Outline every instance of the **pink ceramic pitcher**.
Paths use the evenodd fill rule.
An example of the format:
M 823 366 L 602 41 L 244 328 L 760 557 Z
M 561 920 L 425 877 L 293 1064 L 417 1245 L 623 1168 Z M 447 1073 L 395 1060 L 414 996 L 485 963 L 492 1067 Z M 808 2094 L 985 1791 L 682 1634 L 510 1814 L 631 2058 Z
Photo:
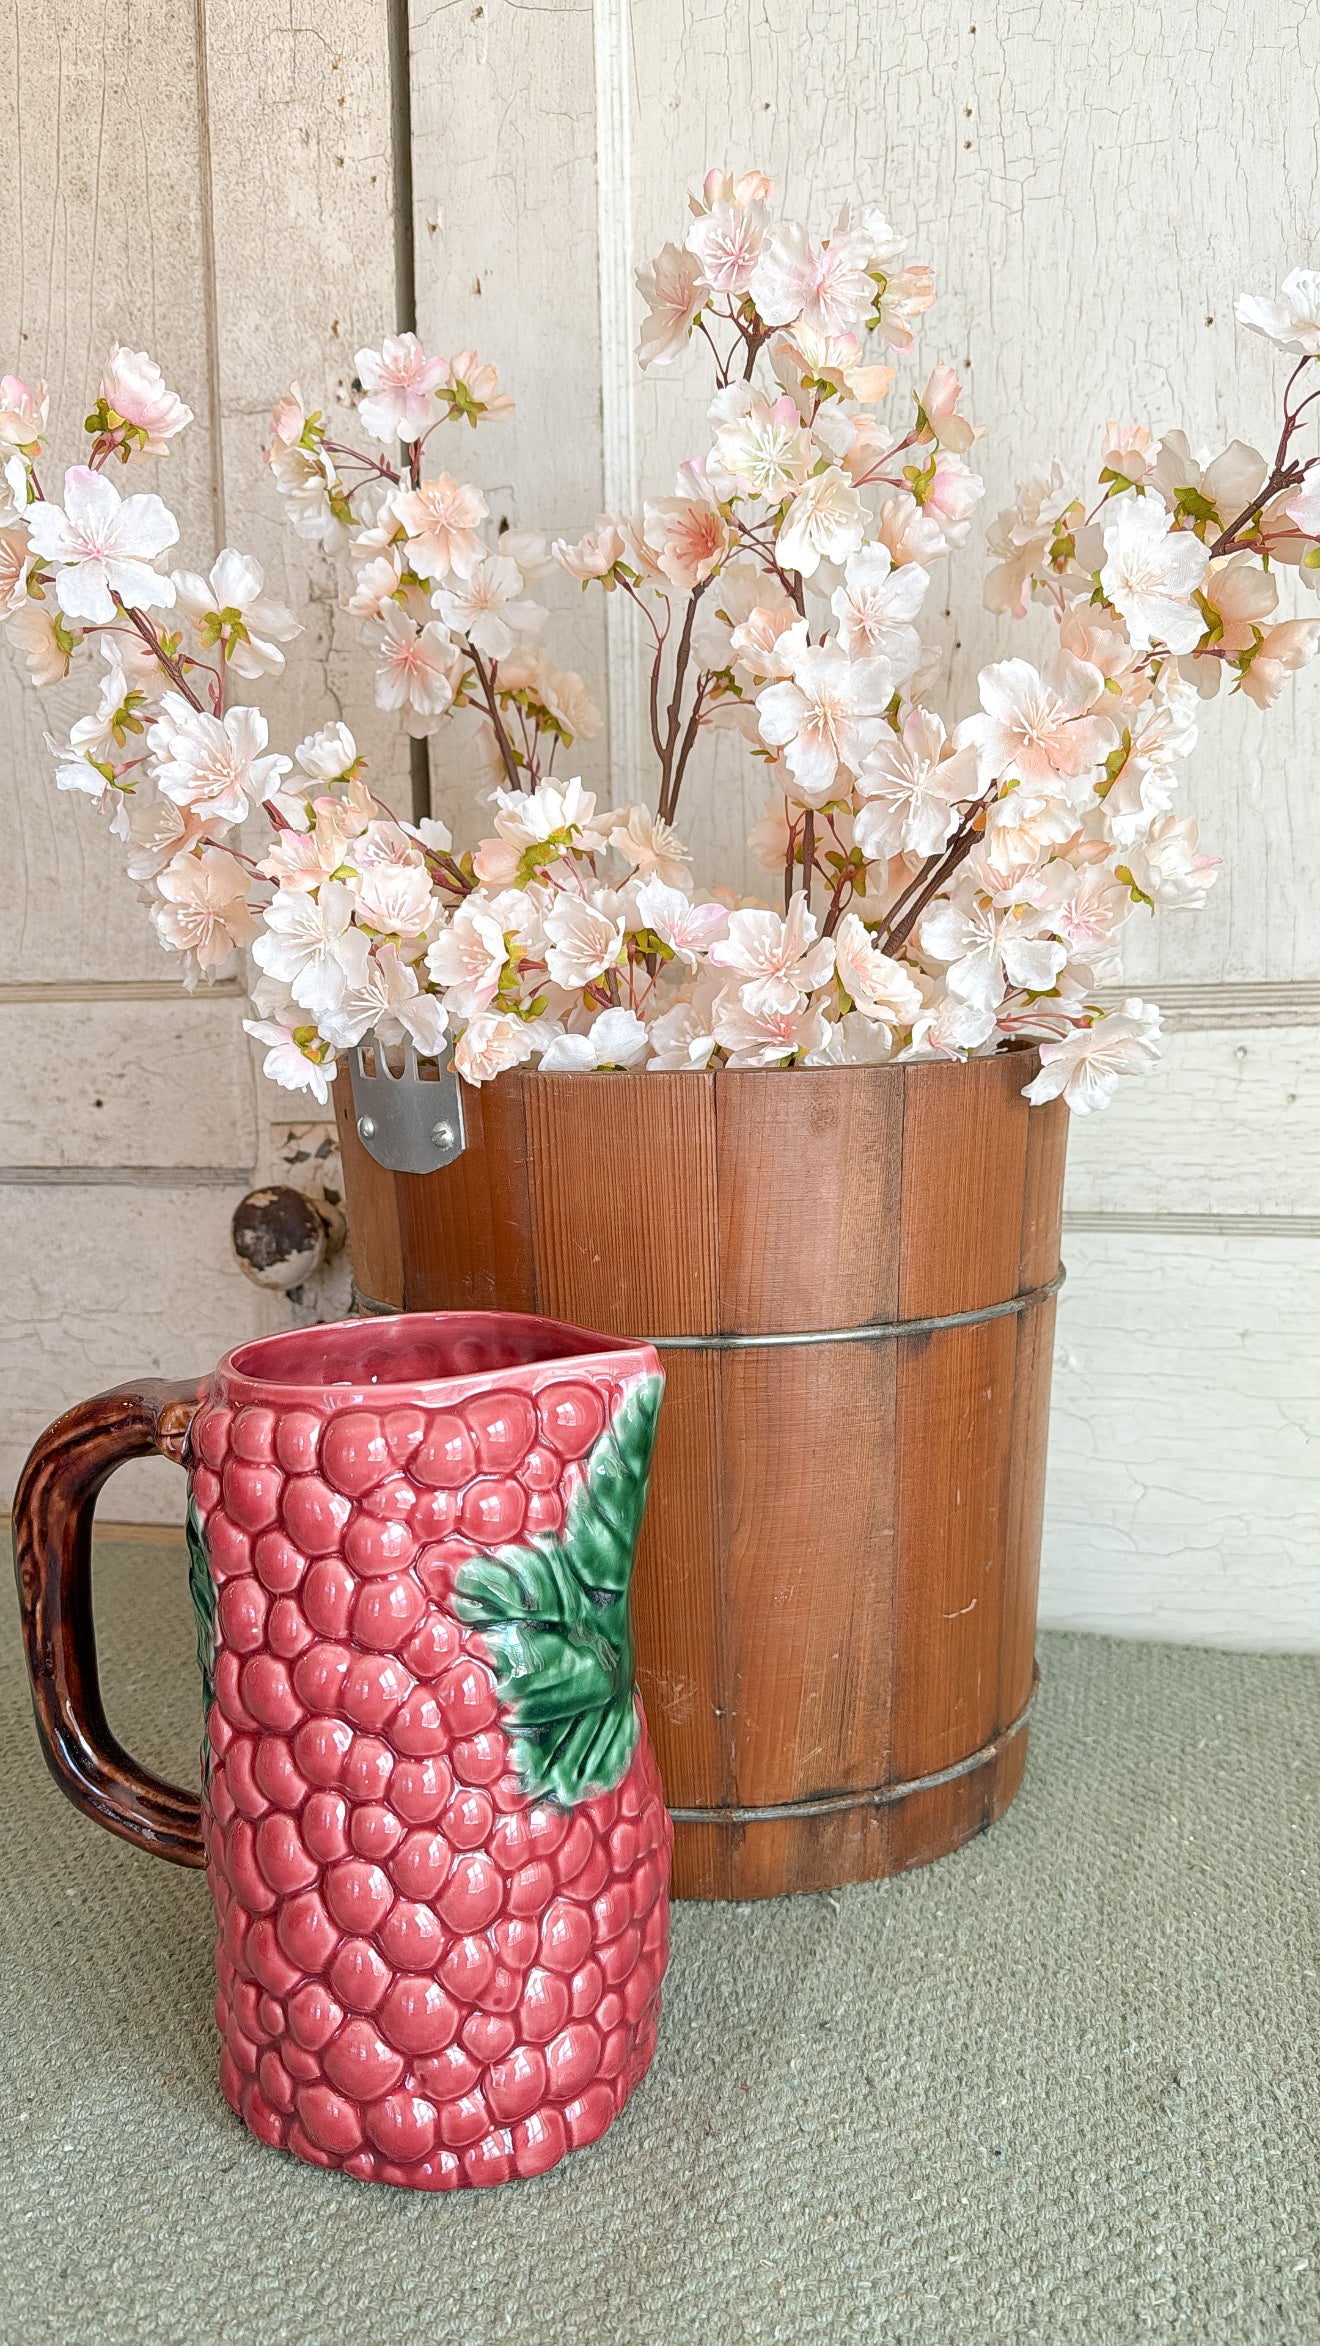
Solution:
M 670 1826 L 634 1687 L 628 1589 L 663 1381 L 650 1348 L 521 1315 L 432 1314 L 310 1328 L 240 1346 L 200 1386 L 126 1386 L 70 1410 L 34 1446 L 15 1502 L 18 1569 L 38 1726 L 49 1766 L 73 1803 L 139 1847 L 207 1870 L 215 1901 L 222 2089 L 254 2134 L 313 2163 L 405 2187 L 441 2189 L 535 2175 L 603 2133 L 651 2062 L 666 1960 Z M 94 1498 L 115 1464 L 155 1450 L 184 1463 L 191 1481 L 188 1536 L 206 1698 L 201 1801 L 135 1766 L 108 1729 L 97 1681 L 88 1574 Z

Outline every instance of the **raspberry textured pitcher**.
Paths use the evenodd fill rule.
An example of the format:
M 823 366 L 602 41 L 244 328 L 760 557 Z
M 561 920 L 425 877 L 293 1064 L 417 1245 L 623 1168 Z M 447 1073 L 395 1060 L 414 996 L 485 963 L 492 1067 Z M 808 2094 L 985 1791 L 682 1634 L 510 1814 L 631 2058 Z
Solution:
M 215 1907 L 224 2096 L 256 2136 L 316 2164 L 407 2188 L 444 2189 L 536 2175 L 603 2133 L 651 2062 L 666 1958 L 671 1829 L 634 1684 L 627 1596 L 663 1381 L 650 1348 L 517 1314 L 441 1313 L 298 1330 L 240 1346 L 200 1385 L 135 1384 L 69 1411 L 34 1446 L 16 1500 L 18 1571 L 38 1728 L 51 1771 L 77 1806 L 141 1848 L 208 1871 Z M 201 1801 L 138 1768 L 111 1735 L 100 1699 L 90 1607 L 91 1518 L 97 1492 L 117 1463 L 158 1450 L 189 1472 L 188 1540 L 205 1698 Z

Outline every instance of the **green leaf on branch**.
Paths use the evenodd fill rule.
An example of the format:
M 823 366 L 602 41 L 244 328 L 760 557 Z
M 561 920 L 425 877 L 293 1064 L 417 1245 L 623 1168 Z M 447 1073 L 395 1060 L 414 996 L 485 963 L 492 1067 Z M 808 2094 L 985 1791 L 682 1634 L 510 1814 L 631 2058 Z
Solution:
M 628 1608 L 631 1571 L 646 1498 L 663 1379 L 652 1375 L 630 1389 L 589 1455 L 584 1478 L 571 1496 L 562 1532 L 470 1560 L 457 1574 L 454 1604 L 459 1620 L 480 1630 L 494 1666 L 499 1697 L 523 1788 L 532 1799 L 549 1796 L 566 1808 L 618 1784 L 632 1757 L 638 1733 L 634 1696 L 634 1655 Z

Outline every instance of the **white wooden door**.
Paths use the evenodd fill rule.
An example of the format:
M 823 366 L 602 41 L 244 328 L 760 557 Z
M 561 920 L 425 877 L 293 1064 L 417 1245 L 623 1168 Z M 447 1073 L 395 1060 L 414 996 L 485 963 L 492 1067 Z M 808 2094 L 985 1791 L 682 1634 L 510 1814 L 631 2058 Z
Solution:
M 1320 17 L 1288 0 L 1244 72 L 1239 24 L 1205 0 L 936 4 L 918 16 L 869 0 L 771 0 L 694 9 L 684 0 L 485 0 L 412 11 L 410 88 L 389 89 L 390 5 L 273 12 L 226 0 L 181 11 L 158 0 L 21 0 L 6 54 L 0 158 L 4 362 L 50 379 L 55 407 L 73 425 L 110 339 L 153 349 L 200 419 L 166 474 L 190 559 L 232 540 L 263 559 L 272 591 L 316 613 L 270 706 L 286 739 L 329 715 L 348 715 L 397 804 L 408 803 L 406 753 L 378 720 L 327 573 L 280 525 L 257 456 L 269 400 L 296 375 L 311 396 L 344 396 L 356 347 L 395 321 L 394 175 L 410 182 L 418 326 L 434 349 L 479 345 L 516 389 L 518 414 L 464 449 L 498 515 L 568 534 L 667 479 L 696 443 L 697 410 L 680 382 L 638 379 L 632 268 L 678 231 L 686 190 L 712 161 L 774 170 L 789 208 L 819 218 L 857 188 L 883 202 L 942 288 L 921 352 L 963 365 L 993 513 L 1043 460 L 1085 463 L 1109 414 L 1186 427 L 1194 444 L 1266 432 L 1275 379 L 1268 351 L 1231 327 L 1232 297 L 1316 256 L 1310 101 L 1320 57 Z M 1128 983 L 1159 998 L 1171 1032 L 1167 1070 L 1073 1133 L 1043 1603 L 1048 1622 L 1250 1645 L 1320 1646 L 1320 942 L 1315 736 L 1320 679 L 1312 670 L 1267 724 L 1240 702 L 1208 710 L 1189 793 L 1227 872 L 1207 908 L 1134 937 Z M 55 800 L 39 735 L 60 721 L 6 670 L 1 687 L 12 912 L 0 931 L 5 1329 L 0 1431 L 9 1479 L 36 1427 L 71 1398 L 140 1369 L 186 1372 L 276 1313 L 231 1267 L 226 1226 L 237 1195 L 288 1154 L 288 1105 L 252 1073 L 237 987 L 186 997 L 172 985 L 112 850 L 84 809 Z M 609 723 L 583 768 L 604 793 L 632 793 L 640 743 L 637 654 L 623 611 L 559 582 L 556 641 L 603 690 Z M 978 666 L 1029 641 L 983 614 L 976 532 L 945 594 L 948 705 L 970 706 Z M 701 858 L 734 869 L 758 786 L 727 741 L 694 840 Z M 111 1486 L 108 1515 L 174 1515 L 170 1473 L 142 1467 Z M 467 794 L 440 739 L 436 805 L 455 813 Z
M 222 0 L 181 8 L 167 0 L 22 0 L 5 22 L 0 97 L 0 365 L 49 382 L 59 461 L 74 462 L 102 360 L 113 340 L 153 352 L 198 419 L 172 455 L 134 485 L 159 487 L 181 520 L 180 565 L 204 570 L 226 542 L 257 554 L 272 592 L 315 613 L 268 708 L 289 741 L 348 704 L 365 705 L 328 573 L 285 528 L 259 456 L 269 404 L 293 377 L 343 398 L 357 346 L 392 322 L 395 288 L 386 14 L 323 0 L 313 16 Z M 41 733 L 65 731 L 74 709 L 67 692 L 33 693 L 6 644 L 0 664 L 0 815 L 6 847 L 0 950 L 0 1470 L 8 1494 L 32 1436 L 69 1402 L 137 1373 L 190 1374 L 210 1366 L 224 1347 L 287 1315 L 240 1276 L 229 1249 L 229 1216 L 246 1189 L 319 1143 L 295 1105 L 261 1079 L 242 1029 L 244 994 L 238 979 L 188 995 L 174 979 L 102 825 L 89 805 L 56 796 Z M 182 1520 L 182 1479 L 162 1461 L 122 1469 L 101 1504 L 109 1520 Z M 406 751 L 381 730 L 406 802 Z
M 638 378 L 632 268 L 682 232 L 685 193 L 712 164 L 773 171 L 792 215 L 823 220 L 857 190 L 881 204 L 941 288 L 919 350 L 963 367 L 991 516 L 1056 453 L 1075 471 L 1090 462 L 1108 416 L 1186 429 L 1194 446 L 1268 433 L 1280 377 L 1269 351 L 1232 327 L 1232 298 L 1317 259 L 1313 111 L 1320 15 L 1288 0 L 1244 65 L 1241 18 L 1207 2 L 939 0 L 915 14 L 882 0 L 774 0 L 693 8 L 689 0 L 488 0 L 413 14 L 412 106 L 419 319 L 439 348 L 477 341 L 515 384 L 521 409 L 508 435 L 475 451 L 516 520 L 577 535 L 602 508 L 669 491 L 674 465 L 701 445 L 695 379 Z M 1132 940 L 1126 985 L 1160 1000 L 1170 1029 L 1167 1070 L 1073 1130 L 1043 1595 L 1046 1622 L 1207 1642 L 1320 1647 L 1320 821 L 1316 821 L 1320 674 L 1313 668 L 1267 722 L 1242 701 L 1207 710 L 1189 798 L 1226 870 L 1204 913 L 1167 916 Z M 640 737 L 637 662 L 620 597 L 584 605 L 574 589 L 563 601 L 581 659 L 608 676 L 609 733 L 594 746 L 594 774 L 627 796 Z M 948 706 L 974 707 L 976 670 L 1032 640 L 982 611 L 978 532 L 947 574 Z M 760 795 L 754 771 L 726 741 L 695 845 L 729 870 Z

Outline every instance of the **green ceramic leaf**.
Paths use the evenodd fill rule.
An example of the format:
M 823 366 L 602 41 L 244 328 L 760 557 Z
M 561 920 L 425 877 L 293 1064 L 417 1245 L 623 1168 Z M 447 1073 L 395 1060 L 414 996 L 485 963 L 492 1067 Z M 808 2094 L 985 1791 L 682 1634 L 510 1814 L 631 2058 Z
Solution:
M 496 1671 L 497 1686 L 521 1781 L 530 1798 L 549 1796 L 566 1808 L 617 1784 L 631 1760 L 638 1734 L 633 1692 L 634 1658 L 627 1599 L 636 1543 L 644 1511 L 663 1379 L 651 1376 L 632 1387 L 590 1453 L 584 1478 L 570 1501 L 563 1531 L 464 1565 L 456 1578 L 455 1609 L 462 1621 L 480 1629 Z
M 186 1521 L 186 1541 L 189 1558 L 189 1587 L 197 1622 L 197 1653 L 203 1681 L 204 1719 L 209 1720 L 214 1691 L 214 1672 L 216 1649 L 216 1594 L 203 1532 L 194 1501 L 190 1495 Z M 204 1735 L 203 1748 L 204 1769 L 209 1781 L 209 1736 Z

